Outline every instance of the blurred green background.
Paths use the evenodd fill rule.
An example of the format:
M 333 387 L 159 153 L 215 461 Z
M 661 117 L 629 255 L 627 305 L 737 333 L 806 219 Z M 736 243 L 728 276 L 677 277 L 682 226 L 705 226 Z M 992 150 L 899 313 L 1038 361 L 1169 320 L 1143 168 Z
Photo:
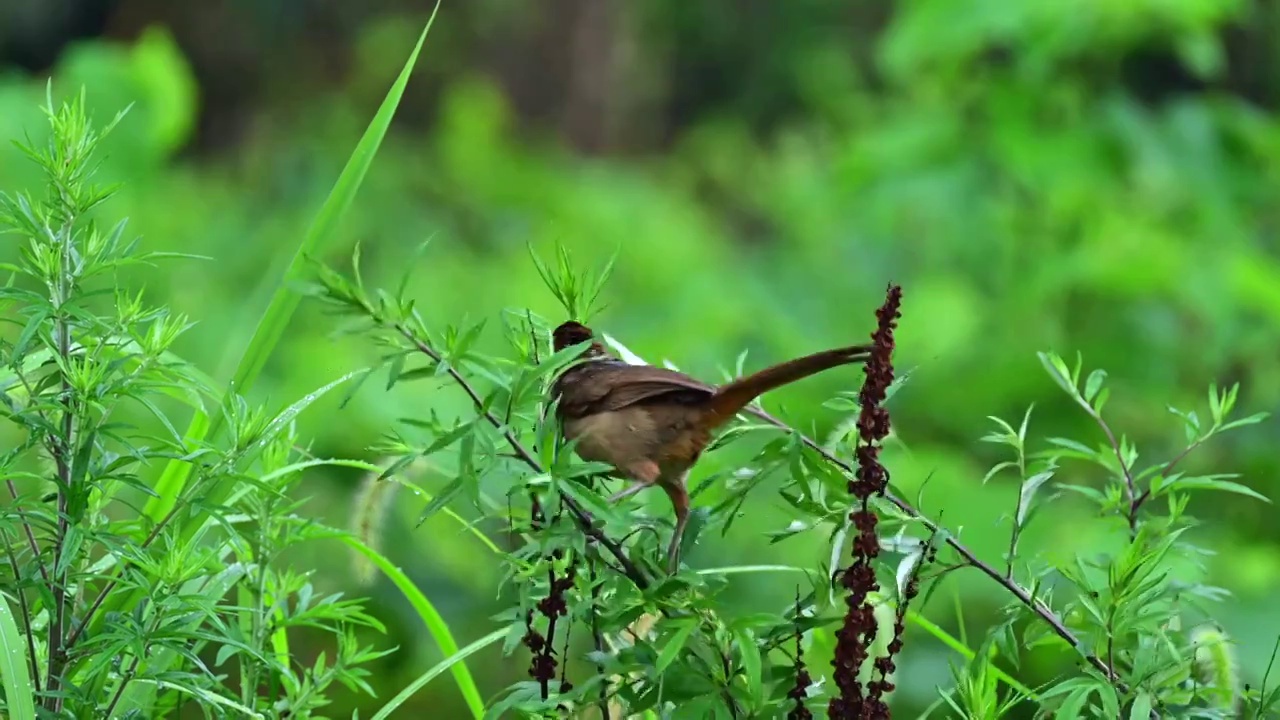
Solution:
M 397 118 L 328 260 L 341 266 L 360 240 L 368 282 L 390 286 L 423 240 L 433 239 L 413 279 L 419 306 L 436 326 L 526 307 L 558 321 L 559 310 L 536 276 L 525 245 L 550 253 L 561 242 L 586 266 L 620 253 L 596 323 L 643 355 L 713 380 L 746 348 L 748 368 L 865 337 L 889 280 L 905 287 L 897 362 L 912 378 L 891 402 L 900 445 L 885 453 L 895 481 L 910 497 L 928 476 L 924 505 L 989 560 L 1000 563 L 1017 488 L 1008 475 L 979 486 L 1001 449 L 978 442 L 995 414 L 1015 422 L 1033 402 L 1032 436 L 1102 437 L 1042 371 L 1034 352 L 1051 349 L 1110 371 L 1112 425 L 1137 441 L 1149 463 L 1178 451 L 1182 425 L 1166 406 L 1203 409 L 1208 382 L 1243 383 L 1240 412 L 1274 409 L 1280 399 L 1280 116 L 1280 2 L 1235 0 L 933 0 L 858 2 L 831 0 L 445 0 Z M 429 2 L 314 0 L 0 0 L 0 138 L 38 131 L 46 79 L 62 94 L 86 85 L 98 121 L 136 103 L 109 141 L 103 179 L 126 183 L 104 212 L 127 217 L 147 247 L 210 255 L 214 261 L 176 263 L 126 279 L 200 322 L 178 350 L 203 369 L 225 375 L 266 302 L 266 294 L 407 55 L 430 10 Z M 1273 507 L 1231 494 L 1196 497 L 1197 540 L 1216 551 L 1200 578 L 1234 592 L 1218 617 L 1236 640 L 1247 680 L 1258 681 L 1280 627 L 1280 535 Z M 423 501 L 399 494 L 382 545 L 440 607 L 462 645 L 492 628 L 489 616 L 503 607 L 497 559 L 442 514 L 414 529 Z M 364 457 L 399 416 L 469 410 L 461 393 L 420 383 L 386 391 L 371 381 L 345 410 L 329 399 L 303 417 L 316 454 Z M 376 347 L 332 336 L 333 321 L 306 302 L 260 383 L 254 399 L 279 406 L 377 357 Z M 357 586 L 349 559 L 326 545 L 305 559 L 322 587 L 368 595 L 402 652 L 380 661 L 374 683 L 386 699 L 441 656 L 392 585 Z M 791 521 L 781 500 L 760 492 L 726 540 L 706 537 L 688 559 L 701 566 L 770 561 L 815 562 L 826 555 L 820 536 L 769 545 L 765 535 Z M 1274 419 L 1215 441 L 1188 460 L 1185 470 L 1243 473 L 1243 481 L 1271 497 L 1280 494 L 1279 426 Z M 1064 558 L 1096 548 L 1118 527 L 1064 501 L 1029 530 L 1025 549 Z M 820 402 L 861 380 L 854 370 L 825 374 L 771 395 L 765 406 L 823 435 L 845 418 Z M 912 631 L 901 665 L 900 711 L 923 709 L 958 658 L 927 634 Z M 924 613 L 955 633 L 954 594 L 959 594 L 971 635 L 992 623 L 1006 598 L 993 583 L 968 570 L 952 575 Z M 302 485 L 318 518 L 345 526 L 360 477 L 335 470 L 315 473 Z M 735 611 L 782 608 L 795 586 L 764 577 L 735 580 Z M 450 677 L 431 683 L 404 716 L 461 717 L 465 711 Z M 473 667 L 486 695 L 523 676 L 525 657 L 503 665 L 492 648 Z M 0 150 L 0 188 L 28 188 L 41 180 L 16 149 Z M 1069 668 L 1070 658 L 1050 654 L 1018 672 L 1030 684 Z M 699 475 L 729 469 L 747 447 L 709 455 Z M 369 700 L 344 694 L 332 711 L 340 717 Z M 1100 482 L 1096 471 L 1071 465 L 1063 478 Z M 493 321 L 485 347 L 498 352 L 503 339 Z M 448 480 L 428 474 L 415 480 L 436 490 Z

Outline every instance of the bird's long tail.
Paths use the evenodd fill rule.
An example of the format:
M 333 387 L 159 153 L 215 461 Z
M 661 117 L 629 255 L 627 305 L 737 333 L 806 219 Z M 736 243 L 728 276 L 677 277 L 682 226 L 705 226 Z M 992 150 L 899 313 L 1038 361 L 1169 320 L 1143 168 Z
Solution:
M 869 356 L 871 345 L 860 345 L 827 350 L 798 358 L 769 367 L 721 386 L 709 402 L 708 411 L 703 420 L 711 427 L 715 427 L 731 419 L 757 397 L 764 393 L 834 367 L 866 361 Z

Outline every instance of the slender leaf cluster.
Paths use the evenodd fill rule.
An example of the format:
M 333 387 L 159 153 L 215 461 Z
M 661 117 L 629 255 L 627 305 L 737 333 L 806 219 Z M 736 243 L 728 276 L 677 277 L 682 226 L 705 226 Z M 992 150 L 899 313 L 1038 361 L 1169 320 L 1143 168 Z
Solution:
M 18 146 L 42 168 L 47 182 L 43 194 L 0 194 L 0 229 L 17 245 L 18 262 L 4 265 L 12 279 L 0 292 L 9 329 L 1 337 L 0 418 L 18 441 L 0 457 L 7 499 L 0 511 L 0 538 L 9 572 L 0 586 L 6 615 L 16 605 L 11 628 L 0 621 L 1 654 L 20 661 L 3 668 L 4 707 L 11 718 L 30 718 L 37 704 L 45 717 L 159 717 L 201 707 L 207 714 L 271 718 L 309 716 L 330 702 L 335 685 L 370 693 L 365 665 L 383 655 L 361 644 L 358 633 L 384 629 L 358 602 L 321 588 L 282 559 L 297 544 L 343 536 L 304 516 L 288 492 L 313 460 L 304 459 L 294 428 L 294 418 L 338 381 L 273 415 L 250 406 L 241 396 L 220 394 L 209 381 L 170 352 L 172 345 L 193 323 L 115 285 L 119 269 L 155 263 L 162 254 L 142 252 L 122 221 L 105 228 L 98 220 L 113 189 L 95 183 L 96 151 L 119 117 L 100 131 L 91 123 L 82 93 L 57 106 L 49 92 L 47 137 Z M 146 476 L 149 469 L 171 461 L 187 465 L 190 479 L 166 513 L 154 521 L 138 509 L 155 494 Z M 196 441 L 177 432 L 175 415 L 184 408 L 221 414 L 229 433 L 217 443 Z M 299 635 L 327 637 L 332 648 L 308 659 L 289 650 Z M 230 485 L 234 491 L 216 498 L 210 489 Z

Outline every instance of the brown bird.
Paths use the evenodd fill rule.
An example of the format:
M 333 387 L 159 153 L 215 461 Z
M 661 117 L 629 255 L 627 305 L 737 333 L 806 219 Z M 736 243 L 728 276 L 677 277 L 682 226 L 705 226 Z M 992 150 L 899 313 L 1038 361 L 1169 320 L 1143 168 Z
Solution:
M 831 368 L 867 360 L 871 345 L 851 346 L 823 351 L 778 364 L 718 387 L 666 368 L 629 364 L 610 355 L 586 325 L 569 320 L 553 330 L 553 346 L 556 351 L 591 340 L 591 344 L 581 357 L 586 360 L 567 369 L 552 383 L 551 400 L 559 399 L 557 414 L 564 438 L 577 441 L 576 452 L 581 459 L 612 464 L 619 474 L 635 483 L 609 498 L 614 503 L 657 483 L 666 492 L 675 510 L 675 526 L 668 552 L 668 572 L 678 568 L 680 545 L 689 514 L 689 499 L 686 485 L 688 471 L 711 441 L 714 432 L 761 394 Z

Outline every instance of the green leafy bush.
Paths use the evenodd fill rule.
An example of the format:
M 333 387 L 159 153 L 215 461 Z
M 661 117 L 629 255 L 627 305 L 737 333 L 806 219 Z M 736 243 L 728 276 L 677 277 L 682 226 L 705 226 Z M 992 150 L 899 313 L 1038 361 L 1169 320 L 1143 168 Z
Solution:
M 1280 689 L 1242 689 L 1239 668 L 1212 613 L 1226 592 L 1199 580 L 1199 558 L 1210 553 L 1184 537 L 1195 523 L 1186 513 L 1192 494 L 1211 490 L 1266 498 L 1227 475 L 1187 476 L 1178 466 L 1203 443 L 1227 430 L 1259 423 L 1265 413 L 1231 420 L 1239 389 L 1209 389 L 1208 415 L 1174 410 L 1185 426 L 1185 447 L 1171 457 L 1139 468 L 1136 445 L 1113 431 L 1102 413 L 1111 392 L 1100 369 L 1084 378 L 1054 353 L 1039 355 L 1051 378 L 1098 425 L 1106 439 L 1098 446 L 1050 436 L 1039 451 L 1029 446 L 1030 409 L 1017 428 L 1002 420 L 984 440 L 1009 446 L 1015 457 L 992 468 L 981 481 L 1012 470 L 1019 476 L 1007 549 L 1000 564 L 976 555 L 954 531 L 891 492 L 866 486 L 884 435 L 865 414 L 888 397 L 887 357 L 869 361 L 867 373 L 881 385 L 859 395 L 858 447 L 845 434 L 819 445 L 756 408 L 757 421 L 734 426 L 712 447 L 718 449 L 749 432 L 771 436 L 737 472 L 705 481 L 725 484 L 727 497 L 699 510 L 686 544 L 739 522 L 747 496 L 772 483 L 797 518 L 774 542 L 815 534 L 829 545 L 821 556 L 793 552 L 790 564 L 663 571 L 652 559 L 664 546 L 647 517 L 609 505 L 596 477 L 609 466 L 579 462 L 561 447 L 547 405 L 550 382 L 584 349 L 577 346 L 551 353 L 548 322 L 519 307 L 501 315 L 509 352 L 498 357 L 475 349 L 485 322 L 432 328 L 406 293 L 412 276 L 406 273 L 396 294 L 364 285 L 357 251 L 352 279 L 320 264 L 312 293 L 334 308 L 346 327 L 386 349 L 377 367 L 388 372 L 388 389 L 407 382 L 443 380 L 463 391 L 476 410 L 469 418 L 407 417 L 380 452 L 400 457 L 382 474 L 385 479 L 424 459 L 454 479 L 426 507 L 419 524 L 444 507 L 464 504 L 481 517 L 497 516 L 523 542 L 506 557 L 514 604 L 495 618 L 507 624 L 505 652 L 522 643 L 532 656 L 528 681 L 514 683 L 485 716 L 555 717 L 597 705 L 601 717 L 642 713 L 684 717 L 809 717 L 831 704 L 831 717 L 888 717 L 877 699 L 901 683 L 892 664 L 908 620 L 964 653 L 969 662 L 955 665 L 955 685 L 936 701 L 969 718 L 1001 717 L 1030 706 L 1039 717 L 1237 717 L 1246 710 L 1258 718 L 1280 706 Z M 908 609 L 918 592 L 930 597 L 956 569 L 978 569 L 1009 602 L 978 648 L 970 648 Z M 1052 503 L 1076 494 L 1095 506 L 1106 549 L 1091 555 L 1019 555 L 1019 538 Z M 795 601 L 770 611 L 736 616 L 725 604 L 728 574 L 794 573 Z M 534 262 L 570 318 L 585 316 L 610 268 L 594 277 L 578 276 L 563 251 L 556 266 Z M 1018 669 L 1025 654 L 1043 646 L 1078 657 L 1080 669 L 1031 689 L 997 668 L 996 660 Z M 1073 481 L 1066 466 L 1079 460 L 1102 468 L 1103 483 Z M 893 350 L 892 334 L 880 337 L 893 306 L 885 305 L 875 346 Z M 851 541 L 855 563 L 870 570 L 858 579 L 846 567 Z M 877 547 L 899 557 L 894 563 L 877 562 Z M 848 615 L 840 611 L 847 589 L 855 594 Z M 853 662 L 854 675 L 842 680 L 839 668 Z M 640 359 L 606 335 L 623 356 Z
M 0 195 L 0 226 L 21 243 L 20 262 L 4 266 L 13 276 L 2 294 L 10 327 L 0 344 L 6 363 L 3 384 L 4 419 L 18 429 L 21 440 L 4 454 L 1 466 L 9 495 L 0 530 L 11 575 L 3 588 L 19 622 L 3 635 L 5 655 L 23 660 L 5 667 L 4 688 L 10 718 L 34 718 L 33 697 L 47 717 L 148 717 L 166 714 L 187 703 L 255 717 L 307 716 L 324 704 L 334 682 L 370 692 L 363 665 L 381 655 L 358 643 L 356 628 L 383 626 L 341 593 L 321 594 L 305 573 L 294 571 L 284 559 L 292 546 L 341 534 L 301 515 L 287 493 L 306 466 L 293 419 L 332 385 L 273 415 L 221 391 L 170 351 L 176 339 L 192 326 L 187 317 L 150 304 L 112 283 L 121 268 L 173 260 L 172 253 L 142 252 L 123 222 L 107 225 L 97 218 L 112 189 L 94 183 L 97 145 L 121 118 L 99 131 L 91 126 L 83 95 L 55 107 L 51 92 L 46 110 L 52 128 L 46 143 L 20 146 L 46 173 L 46 193 Z M 145 480 L 148 469 L 166 461 L 188 465 L 191 479 L 162 517 L 151 520 L 138 509 L 155 492 Z M 225 442 L 207 443 L 185 437 L 175 429 L 174 408 L 186 405 L 224 414 L 230 433 Z M 305 665 L 289 652 L 290 631 L 312 627 L 332 634 L 332 651 Z M 226 497 L 215 497 L 212 490 L 229 481 L 236 489 Z
M 390 134 L 355 203 L 318 254 L 335 263 L 360 239 L 368 284 L 391 287 L 421 241 L 433 236 L 429 255 L 406 289 L 433 328 L 526 307 L 548 319 L 562 316 L 524 250 L 560 240 L 584 257 L 618 254 L 600 323 L 654 362 L 667 358 L 710 380 L 745 347 L 752 362 L 849 342 L 888 277 L 906 288 L 909 320 L 900 330 L 898 358 L 911 383 L 892 403 L 897 434 L 883 452 L 902 498 L 924 493 L 921 508 L 961 534 L 968 547 L 1002 572 L 1015 491 L 1010 470 L 977 485 L 999 448 L 973 441 L 986 414 L 1016 418 L 1034 401 L 1034 434 L 1094 443 L 1101 431 L 1073 399 L 1045 381 L 1032 353 L 1046 347 L 1078 349 L 1121 387 L 1107 408 L 1109 420 L 1149 457 L 1176 457 L 1163 408 L 1196 406 L 1211 379 L 1242 386 L 1237 402 L 1244 414 L 1280 403 L 1280 376 L 1272 359 L 1280 331 L 1280 268 L 1270 242 L 1280 133 L 1271 107 L 1248 100 L 1226 65 L 1267 72 L 1250 54 L 1230 59 L 1225 42 L 1241 29 L 1265 37 L 1269 14 L 1257 3 L 1201 2 L 1050 4 L 1032 10 L 976 1 L 897 4 L 891 17 L 823 2 L 762 4 L 737 26 L 722 21 L 731 3 L 650 3 L 644 7 L 646 60 L 658 68 L 725 68 L 725 87 L 673 127 L 669 143 L 648 157 L 578 158 L 545 139 L 491 76 L 475 73 L 460 32 L 422 71 L 442 92 L 419 100 L 416 117 Z M 87 41 L 50 70 L 61 88 L 88 84 L 90 105 L 105 117 L 134 102 L 129 119 L 102 141 L 104 175 L 126 181 L 107 206 L 148 248 L 217 258 L 120 269 L 114 276 L 131 291 L 145 282 L 151 303 L 200 322 L 173 342 L 176 354 L 220 379 L 232 375 L 304 227 L 323 200 L 384 81 L 418 24 L 388 15 L 367 30 L 350 85 L 324 94 L 262 102 L 241 144 L 215 157 L 172 154 L 201 102 L 184 88 L 190 69 L 160 31 L 135 44 Z M 492 555 L 503 523 L 473 516 L 457 494 L 417 528 L 420 512 L 456 482 L 450 464 L 416 463 L 394 476 L 423 494 L 382 495 L 385 560 L 401 576 L 359 590 L 404 651 L 374 664 L 380 697 L 438 669 L 455 648 L 420 630 L 422 609 L 438 604 L 437 626 L 483 640 L 508 599 L 492 597 L 502 570 Z M 1241 495 L 1192 506 L 1203 523 L 1179 536 L 1220 553 L 1194 579 L 1234 592 L 1213 614 L 1232 642 L 1197 650 L 1205 660 L 1234 652 L 1241 687 L 1263 681 L 1277 631 L 1271 591 L 1280 575 L 1280 554 L 1270 536 L 1271 508 Z M 1000 622 L 1003 597 L 981 573 L 954 573 L 945 589 L 917 602 L 901 664 L 922 681 L 898 687 L 894 707 L 919 711 L 934 701 L 933 686 L 956 684 L 947 667 L 958 645 Z M 378 439 L 399 417 L 438 417 L 445 426 L 472 418 L 469 398 L 421 381 L 381 394 L 375 379 L 343 407 L 331 391 L 296 420 L 316 457 L 359 457 L 379 463 Z M 246 396 L 275 407 L 378 359 L 365 337 L 335 341 L 332 323 L 304 304 Z M 818 531 L 774 543 L 798 516 L 771 492 L 749 494 L 728 534 L 703 533 L 690 561 L 715 566 L 790 565 L 830 549 Z M 1071 491 L 1018 535 L 1019 554 L 1113 555 L 1122 531 L 1095 521 L 1096 501 Z M 1275 425 L 1209 442 L 1180 465 L 1193 477 L 1230 469 L 1262 495 L 1276 495 Z M 852 406 L 832 396 L 853 384 L 837 373 L 777 393 L 765 403 L 823 444 L 842 443 Z M 319 464 L 308 470 L 308 515 L 350 525 L 351 487 L 367 468 Z M 764 571 L 728 575 L 723 612 L 780 614 L 795 587 Z M 1031 689 L 1070 670 L 1073 655 L 1040 645 L 1015 668 L 1000 661 L 959 676 L 971 695 L 1009 671 Z M 0 137 L 20 138 L 37 127 L 44 78 L 0 76 Z M 1134 82 L 1128 66 L 1134 55 L 1171 49 L 1197 72 L 1191 85 Z M 352 571 L 325 545 L 301 545 L 292 554 L 328 592 L 353 587 Z M 748 432 L 701 462 L 696 482 L 729 475 L 752 459 L 769 436 Z M 471 646 L 479 686 L 491 692 L 520 678 L 491 648 Z M 405 711 L 467 712 L 454 687 L 435 683 L 405 701 Z M 41 168 L 13 152 L 0 153 L 0 188 L 40 187 Z M 629 92 L 641 124 L 663 103 L 644 63 Z M 1052 479 L 1095 488 L 1105 470 L 1077 459 Z M 486 358 L 512 353 L 492 322 L 472 346 Z M 808 665 L 821 672 L 832 651 L 829 635 L 806 635 Z M 469 9 L 506 28 L 526 24 L 500 9 Z M 335 715 L 366 705 L 367 696 L 334 693 Z M 710 508 L 737 496 L 711 481 L 701 497 Z M 328 644 L 303 633 L 294 643 L 307 658 Z M 928 621 L 956 636 L 956 644 L 919 634 Z M 450 511 L 496 539 L 459 531 Z M 26 436 L 11 424 L 0 431 L 6 447 Z

